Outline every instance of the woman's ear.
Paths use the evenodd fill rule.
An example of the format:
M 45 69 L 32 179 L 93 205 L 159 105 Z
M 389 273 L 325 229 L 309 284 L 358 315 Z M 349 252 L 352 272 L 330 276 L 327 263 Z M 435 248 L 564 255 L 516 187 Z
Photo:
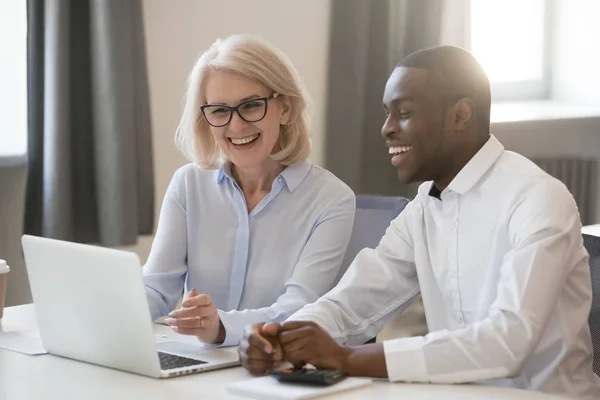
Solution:
M 455 126 L 456 130 L 464 130 L 470 123 L 473 117 L 474 111 L 474 105 L 473 101 L 469 98 L 462 98 L 456 103 L 455 108 L 454 116 L 455 122 Z
M 281 102 L 280 100 L 281 108 L 280 125 L 287 125 L 289 122 L 291 117 L 292 107 L 290 98 L 287 96 L 280 96 Z

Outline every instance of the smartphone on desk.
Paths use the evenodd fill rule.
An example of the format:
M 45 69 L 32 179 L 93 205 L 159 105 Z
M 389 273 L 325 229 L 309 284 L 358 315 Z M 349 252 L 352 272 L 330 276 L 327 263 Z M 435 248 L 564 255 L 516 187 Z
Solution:
M 347 378 L 347 374 L 341 371 L 320 369 L 298 368 L 287 368 L 289 369 L 273 370 L 268 371 L 268 374 L 276 378 L 281 382 L 302 384 L 318 386 L 329 386 L 337 383 Z

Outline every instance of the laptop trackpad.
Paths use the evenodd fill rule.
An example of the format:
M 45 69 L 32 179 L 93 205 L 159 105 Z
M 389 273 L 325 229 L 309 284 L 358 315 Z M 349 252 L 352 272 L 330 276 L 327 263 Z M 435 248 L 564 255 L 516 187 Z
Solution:
M 199 356 L 201 352 L 206 350 L 206 348 L 200 344 L 196 345 L 189 344 L 178 341 L 165 341 L 167 342 L 157 343 L 157 350 L 163 352 L 184 356 L 188 356 L 194 355 Z
M 239 357 L 235 348 L 216 348 L 209 346 L 205 346 L 200 343 L 197 345 L 187 343 L 179 341 L 169 341 L 167 342 L 157 343 L 157 349 L 158 351 L 177 355 L 189 358 L 205 361 L 211 363 L 235 363 L 239 362 Z

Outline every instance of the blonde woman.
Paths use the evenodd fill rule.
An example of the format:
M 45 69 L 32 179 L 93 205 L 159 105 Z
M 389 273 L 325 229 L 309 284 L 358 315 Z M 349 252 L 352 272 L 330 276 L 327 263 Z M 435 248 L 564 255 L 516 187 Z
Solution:
M 168 315 L 166 321 L 177 333 L 196 336 L 203 343 L 235 345 L 242 334 L 244 326 L 262 321 L 282 321 L 306 304 L 313 302 L 333 287 L 351 234 L 355 208 L 355 197 L 350 188 L 329 172 L 306 161 L 311 147 L 308 111 L 308 99 L 297 72 L 285 55 L 266 42 L 249 35 L 236 35 L 215 42 L 198 60 L 190 75 L 186 100 L 176 139 L 179 149 L 193 162 L 176 171 L 166 194 L 152 251 L 143 271 L 152 318 Z M 174 311 L 182 292 L 187 293 L 181 308 Z

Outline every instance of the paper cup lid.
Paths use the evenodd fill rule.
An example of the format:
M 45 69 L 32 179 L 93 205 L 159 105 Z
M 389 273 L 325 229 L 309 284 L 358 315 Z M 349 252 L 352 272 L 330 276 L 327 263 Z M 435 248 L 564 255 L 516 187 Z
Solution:
M 5 260 L 0 260 L 0 274 L 2 274 L 10 272 L 10 269 Z

